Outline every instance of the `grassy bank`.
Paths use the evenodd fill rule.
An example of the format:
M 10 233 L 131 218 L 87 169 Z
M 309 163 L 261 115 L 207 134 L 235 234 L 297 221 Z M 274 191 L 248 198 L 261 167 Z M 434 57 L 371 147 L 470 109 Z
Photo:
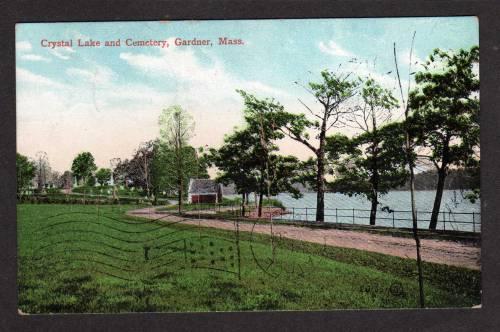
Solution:
M 272 239 L 264 235 L 231 232 L 170 223 L 166 220 L 150 221 L 125 216 L 123 212 L 133 206 L 45 205 L 20 204 L 18 209 L 19 273 L 19 308 L 24 312 L 35 313 L 62 312 L 199 311 L 228 310 L 313 310 L 355 308 L 410 308 L 418 305 L 415 263 L 411 260 L 356 250 L 330 247 L 284 239 Z M 426 304 L 431 307 L 471 306 L 479 303 L 480 272 L 428 263 L 424 263 Z

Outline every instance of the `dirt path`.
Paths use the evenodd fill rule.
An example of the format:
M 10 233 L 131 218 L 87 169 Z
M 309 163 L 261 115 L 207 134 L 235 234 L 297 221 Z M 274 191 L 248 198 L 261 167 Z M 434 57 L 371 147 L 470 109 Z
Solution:
M 406 258 L 415 259 L 415 241 L 411 238 L 406 238 L 375 234 L 363 232 L 333 229 L 316 229 L 286 225 L 273 225 L 273 235 L 292 239 L 340 247 L 351 248 L 375 252 Z M 421 257 L 425 261 L 475 269 L 480 269 L 480 248 L 472 245 L 457 242 L 431 239 L 421 239 Z M 181 221 L 182 223 L 229 230 L 234 230 L 233 222 L 213 219 L 191 219 L 182 221 L 180 217 L 163 212 L 158 212 L 153 208 L 145 208 L 127 212 L 128 215 L 152 219 L 162 219 L 170 221 Z M 270 224 L 256 224 L 241 222 L 239 226 L 240 231 L 261 233 L 271 235 Z

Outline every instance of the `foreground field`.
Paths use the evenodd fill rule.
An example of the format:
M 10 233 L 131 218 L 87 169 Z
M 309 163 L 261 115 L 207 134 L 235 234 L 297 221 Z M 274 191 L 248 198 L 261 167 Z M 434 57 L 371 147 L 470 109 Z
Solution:
M 19 269 L 18 280 L 20 310 L 26 313 L 71 312 L 207 311 L 246 310 L 319 310 L 353 308 L 409 308 L 418 306 L 418 294 L 415 263 L 411 260 L 351 249 L 331 247 L 233 230 L 220 230 L 181 224 L 164 220 L 146 220 L 125 215 L 125 211 L 137 206 L 40 205 L 20 204 L 18 208 Z M 444 307 L 471 306 L 480 303 L 480 272 L 462 268 L 424 263 L 426 307 Z

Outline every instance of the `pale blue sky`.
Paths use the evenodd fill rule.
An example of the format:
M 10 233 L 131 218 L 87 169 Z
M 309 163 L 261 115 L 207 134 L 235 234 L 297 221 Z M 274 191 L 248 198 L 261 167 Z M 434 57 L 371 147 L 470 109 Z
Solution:
M 393 42 L 397 45 L 401 72 L 406 73 L 412 33 L 416 31 L 414 59 L 422 62 L 434 48 L 450 49 L 467 48 L 478 44 L 478 20 L 474 17 L 452 17 L 444 18 L 321 19 L 210 21 L 144 22 L 23 24 L 16 25 L 18 151 L 33 157 L 38 150 L 46 151 L 54 169 L 61 171 L 71 168 L 71 161 L 78 152 L 85 150 L 93 152 L 99 166 L 107 167 L 112 157 L 128 158 L 140 142 L 158 136 L 157 118 L 162 109 L 176 102 L 192 113 L 196 121 L 196 130 L 191 144 L 216 146 L 220 144 L 224 135 L 241 122 L 241 98 L 233 91 L 239 87 L 263 97 L 274 97 L 293 111 L 302 111 L 296 96 L 306 97 L 303 89 L 292 83 L 296 81 L 305 83 L 316 78 L 322 69 L 335 69 L 341 64 L 341 68 L 362 75 L 372 75 L 388 88 L 394 88 L 394 75 Z M 137 40 L 171 40 L 176 37 L 191 39 L 211 39 L 214 46 L 196 47 L 170 47 L 164 50 L 153 47 L 127 47 L 123 44 L 126 38 Z M 121 39 L 122 47 L 79 48 L 75 46 L 77 38 L 103 41 Z M 73 39 L 73 49 L 51 49 L 40 47 L 42 38 L 53 41 Z M 217 39 L 224 36 L 243 39 L 245 44 L 241 46 L 217 46 Z M 305 156 L 302 147 L 288 141 L 283 147 L 284 151 Z M 349 62 L 352 58 L 369 61 L 369 65 Z

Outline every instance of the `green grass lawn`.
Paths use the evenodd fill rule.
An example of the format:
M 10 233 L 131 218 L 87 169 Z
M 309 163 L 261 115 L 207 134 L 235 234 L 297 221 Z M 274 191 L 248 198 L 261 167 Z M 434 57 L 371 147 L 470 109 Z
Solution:
M 171 223 L 166 220 L 153 221 L 125 216 L 124 211 L 134 206 L 109 206 L 30 204 L 20 204 L 18 208 L 18 278 L 19 308 L 27 313 L 183 311 L 302 310 L 320 310 L 354 308 L 411 308 L 419 306 L 415 261 L 351 249 L 338 248 L 241 232 L 238 236 L 233 232 Z M 480 272 L 428 263 L 424 263 L 426 306 L 431 307 L 468 307 L 480 303 Z

